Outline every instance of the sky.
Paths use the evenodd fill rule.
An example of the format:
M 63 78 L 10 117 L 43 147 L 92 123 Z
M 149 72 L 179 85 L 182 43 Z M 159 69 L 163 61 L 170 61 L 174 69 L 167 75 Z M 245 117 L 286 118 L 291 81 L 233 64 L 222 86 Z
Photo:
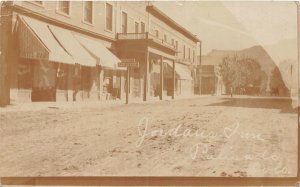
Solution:
M 210 2 L 202 1 L 155 1 L 154 4 L 161 10 L 181 25 L 193 33 L 202 41 L 202 51 L 205 54 L 214 49 L 225 50 L 237 50 L 247 48 L 256 45 L 262 45 L 268 51 L 269 47 L 271 54 L 274 45 L 282 45 L 292 58 L 297 58 L 297 7 L 295 2 L 279 2 L 271 1 L 267 2 L 249 1 L 242 2 L 232 1 L 233 2 L 225 1 L 214 1 Z M 273 53 L 274 58 L 279 58 L 280 54 Z M 288 45 L 286 45 L 286 41 L 290 41 Z M 287 55 L 282 53 L 282 57 Z

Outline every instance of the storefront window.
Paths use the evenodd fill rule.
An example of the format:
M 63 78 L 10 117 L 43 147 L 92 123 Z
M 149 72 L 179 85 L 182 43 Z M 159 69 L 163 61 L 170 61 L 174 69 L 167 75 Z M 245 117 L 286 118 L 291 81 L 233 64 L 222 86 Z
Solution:
M 19 64 L 18 69 L 18 88 L 21 89 L 32 89 L 33 85 L 33 63 L 30 62 L 26 60 L 22 60 Z

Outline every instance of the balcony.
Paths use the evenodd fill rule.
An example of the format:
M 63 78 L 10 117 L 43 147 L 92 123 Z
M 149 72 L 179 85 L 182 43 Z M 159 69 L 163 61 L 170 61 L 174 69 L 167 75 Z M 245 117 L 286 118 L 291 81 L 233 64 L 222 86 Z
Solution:
M 172 50 L 178 52 L 176 49 L 175 45 L 171 45 L 173 44 L 167 42 L 162 39 L 159 38 L 154 35 L 147 32 L 143 33 L 117 33 L 117 39 L 120 40 L 149 40 L 155 43 Z

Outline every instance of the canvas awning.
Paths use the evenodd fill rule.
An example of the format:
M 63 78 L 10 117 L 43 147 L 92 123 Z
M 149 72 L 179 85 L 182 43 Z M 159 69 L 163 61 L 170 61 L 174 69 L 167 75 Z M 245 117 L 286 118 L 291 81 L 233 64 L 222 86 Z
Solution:
M 84 66 L 96 66 L 97 62 L 97 59 L 93 58 L 87 51 L 87 50 L 83 48 L 83 47 L 74 36 L 74 35 L 71 31 L 60 28 L 50 25 L 49 28 L 59 42 L 68 53 L 73 57 L 76 62 L 77 63 Z
M 41 60 L 45 60 L 62 63 L 69 64 L 75 64 L 74 60 L 60 45 L 54 37 L 50 30 L 49 31 L 48 25 L 40 21 L 24 16 L 18 16 L 18 24 L 17 28 L 19 44 L 20 56 L 22 58 L 27 58 Z
M 191 72 L 187 66 L 182 64 L 176 63 L 175 66 L 175 71 L 176 73 L 179 77 L 179 79 L 188 80 L 193 80 L 192 75 L 191 77 Z M 168 60 L 164 60 L 164 62 L 166 62 L 172 69 L 173 67 L 173 66 L 172 62 Z
M 80 42 L 83 47 L 97 59 L 97 63 L 102 66 L 106 68 L 110 68 L 114 69 L 125 70 L 125 68 L 120 68 L 118 67 L 118 63 L 122 61 L 118 58 L 104 46 L 103 45 L 102 43 L 93 39 L 76 34 L 74 34 L 75 38 Z

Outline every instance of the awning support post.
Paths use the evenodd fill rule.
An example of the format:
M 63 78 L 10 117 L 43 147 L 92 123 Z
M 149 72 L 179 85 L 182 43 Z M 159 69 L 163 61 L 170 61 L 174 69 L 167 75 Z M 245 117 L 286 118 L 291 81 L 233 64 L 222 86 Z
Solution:
M 164 65 L 163 60 L 163 56 L 161 56 L 160 62 L 161 60 L 160 65 L 160 100 L 164 99 L 163 98 L 163 83 L 164 85 L 163 80 L 163 75 L 164 71 L 163 67 Z
M 175 78 L 175 74 L 176 76 L 175 71 L 175 60 L 171 61 L 173 62 L 173 67 L 172 72 L 173 70 L 172 75 L 172 99 L 176 98 L 175 97 L 175 85 L 176 87 Z
M 144 83 L 144 96 L 143 100 L 146 101 L 147 101 L 149 94 L 150 89 L 149 82 L 149 76 L 150 78 L 149 73 L 149 53 L 147 50 L 145 57 L 145 62 L 146 60 L 145 67 Z
M 130 67 L 127 67 L 127 78 L 126 82 L 127 80 L 126 89 L 126 104 L 129 104 L 129 95 L 130 83 L 129 78 L 130 80 Z
M 104 75 L 104 71 L 101 65 L 99 68 L 99 100 L 102 100 L 103 88 L 104 83 L 103 82 Z

